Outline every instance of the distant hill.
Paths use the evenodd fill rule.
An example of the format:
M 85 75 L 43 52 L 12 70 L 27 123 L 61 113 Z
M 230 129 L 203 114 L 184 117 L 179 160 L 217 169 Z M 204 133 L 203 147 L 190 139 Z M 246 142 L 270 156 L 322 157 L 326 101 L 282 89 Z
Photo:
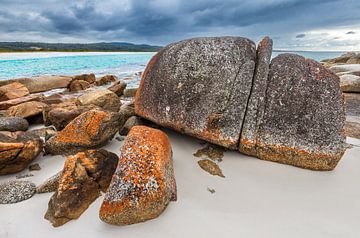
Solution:
M 0 52 L 19 52 L 26 51 L 24 52 L 33 51 L 60 51 L 71 52 L 94 51 L 119 51 L 142 52 L 154 52 L 159 50 L 163 47 L 143 44 L 135 44 L 123 42 L 111 42 L 91 43 L 87 44 L 67 43 L 48 43 L 26 42 L 0 42 Z

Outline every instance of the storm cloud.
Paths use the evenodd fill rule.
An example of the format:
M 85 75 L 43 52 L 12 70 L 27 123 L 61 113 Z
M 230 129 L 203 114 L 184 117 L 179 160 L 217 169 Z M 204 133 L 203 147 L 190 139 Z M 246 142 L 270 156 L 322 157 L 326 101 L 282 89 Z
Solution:
M 50 0 L 0 0 L 0 41 L 36 41 L 59 42 L 78 42 L 121 41 L 162 45 L 183 39 L 200 36 L 238 35 L 247 37 L 257 41 L 265 35 L 271 36 L 275 42 L 275 48 L 282 49 L 352 50 L 360 50 L 360 40 L 358 34 L 346 34 L 360 30 L 360 1 L 356 0 L 204 0 L 87 0 L 80 1 L 66 0 L 59 1 Z

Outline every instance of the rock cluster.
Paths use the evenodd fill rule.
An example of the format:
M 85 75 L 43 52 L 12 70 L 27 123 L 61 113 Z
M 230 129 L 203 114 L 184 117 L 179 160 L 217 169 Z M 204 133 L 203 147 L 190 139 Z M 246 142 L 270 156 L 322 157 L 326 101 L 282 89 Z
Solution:
M 197 38 L 183 41 L 169 45 L 156 54 L 148 64 L 143 74 L 135 101 L 135 110 L 136 114 L 158 124 L 198 138 L 266 160 L 274 161 L 314 170 L 333 170 L 345 151 L 345 138 L 342 133 L 344 124 L 344 105 L 339 85 L 339 78 L 319 63 L 293 54 L 282 54 L 271 61 L 272 41 L 267 37 L 262 40 L 256 51 L 255 44 L 250 40 L 238 37 L 216 37 L 214 38 Z
M 128 135 L 121 150 L 121 155 L 118 166 L 114 174 L 100 209 L 100 219 L 108 223 L 118 225 L 125 225 L 142 222 L 158 217 L 171 201 L 176 201 L 176 186 L 173 169 L 172 152 L 168 137 L 162 131 L 142 126 L 136 126 L 131 129 Z

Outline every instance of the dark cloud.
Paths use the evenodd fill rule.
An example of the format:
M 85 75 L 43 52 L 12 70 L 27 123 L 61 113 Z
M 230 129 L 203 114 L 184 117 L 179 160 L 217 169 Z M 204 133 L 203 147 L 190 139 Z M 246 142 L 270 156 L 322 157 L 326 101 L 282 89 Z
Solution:
M 351 34 L 355 34 L 357 33 L 353 31 L 349 31 L 345 34 L 349 34 L 347 35 Z
M 306 34 L 302 34 L 304 33 L 296 35 L 296 38 L 303 38 L 307 35 Z
M 293 37 L 298 38 L 310 38 L 308 31 L 322 31 L 326 33 L 328 29 L 346 28 L 351 29 L 357 29 L 360 19 L 360 15 L 356 13 L 360 7 L 360 1 L 354 0 L 206 0 L 82 0 L 78 1 L 68 0 L 57 1 L 53 0 L 0 0 L 1 4 L 0 17 L 0 40 L 10 39 L 17 40 L 20 35 L 26 40 L 30 40 L 67 41 L 126 41 L 159 44 L 164 44 L 186 38 L 198 36 L 227 35 L 242 35 L 258 41 L 263 35 L 269 35 L 276 39 L 280 47 L 292 46 Z

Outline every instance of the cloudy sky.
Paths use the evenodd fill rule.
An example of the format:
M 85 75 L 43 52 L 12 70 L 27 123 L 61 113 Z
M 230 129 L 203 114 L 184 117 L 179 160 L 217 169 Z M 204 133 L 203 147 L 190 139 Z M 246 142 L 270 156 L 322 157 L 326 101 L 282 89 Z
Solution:
M 53 42 L 79 42 L 120 41 L 164 45 L 171 42 L 198 36 L 238 35 L 247 37 L 257 41 L 267 34 L 274 39 L 276 49 L 317 50 L 360 50 L 360 0 L 80 0 L 0 0 L 0 41 L 30 41 Z

